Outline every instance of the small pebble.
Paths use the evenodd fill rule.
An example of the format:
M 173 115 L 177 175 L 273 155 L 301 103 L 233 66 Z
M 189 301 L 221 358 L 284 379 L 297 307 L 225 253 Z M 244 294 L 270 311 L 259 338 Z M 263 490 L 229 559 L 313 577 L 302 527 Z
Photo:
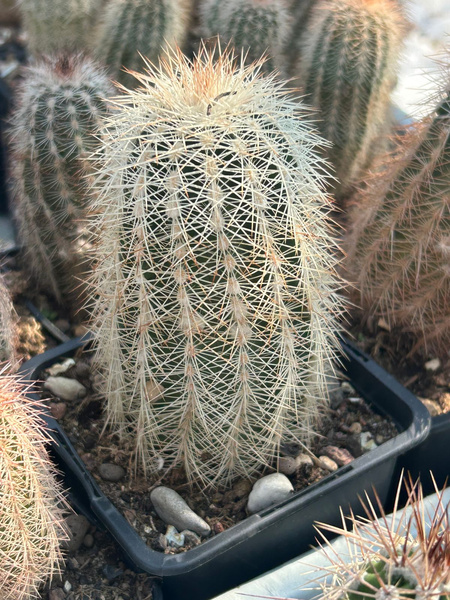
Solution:
M 83 515 L 71 514 L 65 520 L 69 535 L 69 539 L 62 542 L 62 545 L 67 552 L 72 553 L 76 552 L 81 546 L 90 526 L 89 521 Z
M 49 377 L 44 384 L 44 388 L 48 390 L 53 394 L 62 400 L 71 401 L 85 397 L 86 393 L 86 388 L 81 383 L 76 380 L 63 377 Z
M 53 589 L 49 590 L 48 595 L 48 600 L 62 600 L 66 597 L 66 593 L 65 592 L 62 588 L 58 587 Z
M 341 389 L 343 390 L 346 395 L 355 395 L 355 390 L 351 384 L 349 382 L 345 381 L 341 383 Z
M 319 459 L 325 469 L 332 472 L 338 470 L 338 466 L 335 461 L 328 457 L 329 456 L 321 455 L 323 456 L 319 456 Z
M 280 473 L 273 473 L 262 478 L 255 482 L 249 496 L 247 506 L 247 511 L 251 514 L 258 512 L 276 503 L 286 499 L 293 493 L 293 486 L 287 477 Z
M 160 486 L 151 491 L 150 498 L 156 512 L 161 519 L 167 524 L 172 524 L 180 531 L 187 529 L 191 530 L 199 535 L 204 536 L 208 535 L 211 530 L 210 526 L 198 515 L 193 511 L 190 508 L 181 496 L 173 490 L 164 486 Z
M 73 366 L 75 365 L 75 361 L 71 358 L 70 358 L 68 359 L 67 359 L 61 363 L 57 363 L 48 368 L 47 371 L 48 372 L 50 376 L 55 376 L 60 375 L 64 373 Z
M 361 397 L 349 397 L 348 401 L 354 404 L 359 404 L 363 402 Z
M 94 537 L 90 534 L 86 534 L 83 540 L 83 545 L 87 548 L 92 548 L 94 545 Z
M 90 471 L 94 470 L 96 466 L 96 460 L 92 453 L 85 453 L 80 455 L 80 457 L 86 466 Z
M 125 473 L 125 469 L 119 465 L 114 464 L 110 463 L 104 463 L 99 466 L 98 471 L 99 475 L 103 480 L 111 482 L 118 482 L 124 477 Z
M 201 538 L 195 532 L 188 530 L 183 530 L 179 535 L 183 535 L 185 539 L 185 543 L 186 543 L 192 546 L 196 546 L 201 544 Z
M 354 460 L 354 458 L 349 451 L 344 448 L 340 448 L 332 445 L 328 445 L 323 448 L 322 451 L 325 455 L 332 459 L 338 466 L 344 466 L 348 464 Z
M 338 387 L 338 388 L 333 389 L 329 394 L 330 405 L 332 409 L 336 409 L 344 400 L 345 399 L 345 395 L 344 391 L 342 387 Z
M 72 590 L 72 586 L 68 580 L 66 580 L 64 584 L 63 588 L 66 593 L 68 593 Z
M 353 435 L 359 435 L 362 431 L 362 427 L 361 423 L 357 422 L 352 423 L 349 428 L 349 432 Z
M 437 371 L 441 366 L 441 362 L 438 358 L 434 358 L 434 359 L 427 361 L 424 365 L 425 369 L 432 372 Z
M 185 537 L 183 533 L 179 533 L 173 525 L 168 525 L 166 530 L 165 537 L 169 546 L 180 548 L 184 546 L 185 542 Z
M 426 399 L 420 398 L 421 402 L 425 405 L 429 412 L 432 417 L 439 415 L 441 411 L 439 403 L 434 401 L 430 399 Z
M 300 468 L 301 467 L 313 467 L 314 463 L 312 458 L 309 454 L 303 453 L 302 453 L 298 455 L 297 460 Z
M 360 439 L 361 447 L 363 451 L 369 451 L 376 448 L 378 446 L 377 445 L 370 432 L 362 432 L 360 435 Z
M 252 488 L 252 485 L 250 481 L 245 479 L 240 479 L 234 484 L 232 489 L 234 493 L 235 498 L 240 499 L 249 494 Z
M 299 466 L 297 459 L 293 457 L 289 456 L 283 456 L 279 458 L 279 464 L 278 464 L 280 472 L 286 475 L 290 475 L 294 474 L 297 470 Z
M 384 436 L 380 434 L 377 434 L 375 437 L 375 441 L 377 445 L 379 445 L 383 444 L 385 440 L 384 441 Z
M 62 419 L 65 415 L 67 411 L 67 406 L 64 402 L 61 402 L 57 403 L 50 403 L 50 411 L 53 418 L 57 420 Z
M 164 551 L 166 550 L 168 546 L 168 542 L 165 535 L 160 533 L 157 539 L 157 544 L 162 551 Z
M 215 533 L 217 534 L 221 533 L 225 530 L 223 524 L 220 522 L 216 522 L 213 527 Z

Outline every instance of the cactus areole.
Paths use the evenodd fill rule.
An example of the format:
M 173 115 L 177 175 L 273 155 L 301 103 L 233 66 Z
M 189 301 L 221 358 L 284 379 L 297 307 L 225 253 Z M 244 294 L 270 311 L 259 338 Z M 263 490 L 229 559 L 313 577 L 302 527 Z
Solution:
M 340 285 L 334 271 L 336 251 L 327 216 L 329 201 L 322 188 L 327 171 L 316 151 L 323 143 L 305 119 L 308 111 L 290 98 L 273 77 L 260 77 L 260 65 L 236 66 L 232 56 L 223 53 L 216 62 L 204 49 L 192 63 L 177 51 L 169 53 L 158 69 L 150 66 L 147 75 L 135 74 L 142 87 L 116 99 L 116 109 L 103 127 L 103 147 L 98 151 L 96 221 L 93 227 L 97 264 L 93 280 L 97 367 L 104 372 L 108 421 L 135 438 L 137 463 L 151 469 L 155 456 L 169 464 L 183 464 L 189 479 L 217 484 L 237 475 L 249 476 L 263 466 L 274 462 L 281 439 L 290 436 L 308 443 L 326 397 L 325 380 L 334 358 L 336 319 L 342 304 L 335 291 Z

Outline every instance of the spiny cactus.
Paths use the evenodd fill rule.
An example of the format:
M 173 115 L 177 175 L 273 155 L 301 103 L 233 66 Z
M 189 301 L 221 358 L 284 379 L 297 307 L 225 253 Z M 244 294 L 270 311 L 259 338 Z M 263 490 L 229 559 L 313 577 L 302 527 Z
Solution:
M 62 559 L 59 543 L 67 537 L 63 523 L 63 508 L 65 503 L 45 446 L 47 437 L 37 406 L 26 396 L 27 388 L 14 376 L 6 375 L 7 366 L 0 370 L 0 579 L 0 597 L 4 600 L 28 600 L 39 597 L 38 590 L 41 584 L 57 573 Z
M 105 9 L 105 13 L 99 28 L 98 39 L 95 52 L 98 59 L 108 66 L 110 73 L 114 79 L 124 85 L 132 86 L 137 84 L 136 78 L 124 72 L 123 68 L 130 69 L 143 69 L 144 63 L 140 54 L 156 64 L 160 55 L 170 44 L 176 43 L 181 47 L 187 35 L 191 0 L 111 0 Z
M 447 352 L 450 340 L 450 92 L 446 91 L 435 112 L 398 141 L 398 150 L 380 160 L 368 185 L 355 200 L 355 210 L 351 213 L 352 229 L 348 241 L 348 267 L 361 295 L 361 302 L 367 313 L 382 316 L 392 326 L 398 325 L 404 330 L 412 333 L 417 340 L 416 347 L 424 346 Z M 444 80 L 449 81 L 448 72 Z
M 330 562 L 326 569 L 331 578 L 322 586 L 323 600 L 422 600 L 429 597 L 438 600 L 450 600 L 450 538 L 449 505 L 445 505 L 442 492 L 438 493 L 436 508 L 428 515 L 425 507 L 421 483 L 407 484 L 408 498 L 405 510 L 401 515 L 397 515 L 397 502 L 390 523 L 387 519 L 380 501 L 377 507 L 383 517 L 377 521 L 377 511 L 370 501 L 362 504 L 368 518 L 350 516 L 351 530 L 345 522 L 343 528 L 320 524 L 320 529 L 344 536 L 347 542 L 348 556 L 338 555 L 322 533 L 325 542 L 323 550 Z
M 3 276 L 0 276 L 0 362 L 9 361 L 14 368 L 16 361 L 16 353 L 18 340 L 17 337 L 17 319 L 8 290 L 5 284 Z
M 24 248 L 24 265 L 36 281 L 60 301 L 69 295 L 79 283 L 81 252 L 76 241 L 79 231 L 78 220 L 84 218 L 87 201 L 89 182 L 84 176 L 85 158 L 99 145 L 94 135 L 100 118 L 107 110 L 104 98 L 111 93 L 110 84 L 105 74 L 91 61 L 81 56 L 72 55 L 45 60 L 28 69 L 18 100 L 18 108 L 12 120 L 11 140 L 14 158 L 15 208 L 20 240 Z
M 247 53 L 247 62 L 251 62 L 260 59 L 263 54 L 267 53 L 267 59 L 262 68 L 268 74 L 276 69 L 280 72 L 284 72 L 283 46 L 289 29 L 289 16 L 284 0 L 233 0 L 226 2 L 219 0 L 206 0 L 201 7 L 201 17 L 203 33 L 205 37 L 219 36 L 226 43 L 230 42 L 237 51 Z
M 92 29 L 101 0 L 18 0 L 23 19 L 23 26 L 27 35 L 29 51 L 35 56 L 39 56 L 66 51 L 84 51 L 89 43 Z
M 319 129 L 322 135 L 333 144 L 329 154 L 338 180 L 335 191 L 338 198 L 344 196 L 369 165 L 378 150 L 381 137 L 386 131 L 390 122 L 390 94 L 396 79 L 396 70 L 403 37 L 406 32 L 406 22 L 396 0 L 326 0 L 318 3 L 313 9 L 308 30 L 303 37 L 301 55 L 298 65 L 299 84 L 306 94 L 305 101 L 309 102 L 319 110 Z
M 290 20 L 290 24 L 289 31 L 284 44 L 284 49 L 286 64 L 286 71 L 290 74 L 296 75 L 296 69 L 300 56 L 303 37 L 308 27 L 310 18 L 314 5 L 320 4 L 320 0 L 291 0 L 289 8 Z
M 261 78 L 258 66 L 237 66 L 227 52 L 216 60 L 204 48 L 192 63 L 179 52 L 164 60 L 159 70 L 149 67 L 148 75 L 135 75 L 144 87 L 116 99 L 113 115 L 106 121 L 98 169 L 98 195 L 94 207 L 97 268 L 92 281 L 96 338 L 95 366 L 104 373 L 108 422 L 118 429 L 132 431 L 139 463 L 149 466 L 152 455 L 167 459 L 166 465 L 182 463 L 189 478 L 218 483 L 236 475 L 248 476 L 273 460 L 283 436 L 310 441 L 313 424 L 326 400 L 326 378 L 334 353 L 336 318 L 342 304 L 335 291 L 340 284 L 334 272 L 335 248 L 326 214 L 329 201 L 320 183 L 328 174 L 317 152 L 323 142 L 308 123 L 308 109 L 288 98 L 272 77 Z

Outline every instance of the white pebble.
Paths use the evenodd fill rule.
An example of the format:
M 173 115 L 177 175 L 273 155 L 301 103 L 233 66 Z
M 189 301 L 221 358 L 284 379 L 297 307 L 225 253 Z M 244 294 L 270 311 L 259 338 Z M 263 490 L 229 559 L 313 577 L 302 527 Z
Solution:
M 431 371 L 433 372 L 438 370 L 441 366 L 441 361 L 437 358 L 435 358 L 427 362 L 423 365 L 427 371 Z
M 66 359 L 63 363 L 57 363 L 48 368 L 47 371 L 51 376 L 55 376 L 60 375 L 64 373 L 77 363 L 71 358 L 68 358 L 70 359 Z
M 68 593 L 72 590 L 72 586 L 68 580 L 66 580 L 64 584 L 63 588 L 66 593 Z
M 360 441 L 362 450 L 367 451 L 374 449 L 378 446 L 377 445 L 370 432 L 362 432 L 360 435 Z
M 160 486 L 151 491 L 150 497 L 156 512 L 161 519 L 167 524 L 173 525 L 180 531 L 187 529 L 191 530 L 200 535 L 205 536 L 210 533 L 210 526 L 198 515 L 193 511 L 190 508 L 181 496 L 173 490 L 164 486 Z
M 253 514 L 287 498 L 293 493 L 294 489 L 289 479 L 284 475 L 280 473 L 273 473 L 262 478 L 255 482 L 248 498 L 247 510 L 249 514 Z
M 44 388 L 48 390 L 53 394 L 63 400 L 68 401 L 74 400 L 82 398 L 86 395 L 86 388 L 81 383 L 76 380 L 63 377 L 49 377 L 44 384 Z
M 331 472 L 338 470 L 338 466 L 336 462 L 327 456 L 323 455 L 318 457 L 320 458 L 319 459 L 322 464 L 323 468 Z

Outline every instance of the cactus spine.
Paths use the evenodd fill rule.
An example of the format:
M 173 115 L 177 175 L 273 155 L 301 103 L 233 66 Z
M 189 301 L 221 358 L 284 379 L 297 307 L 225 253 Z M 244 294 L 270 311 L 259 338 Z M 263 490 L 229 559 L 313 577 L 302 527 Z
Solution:
M 96 54 L 99 60 L 107 65 L 113 78 L 124 85 L 131 86 L 137 83 L 135 78 L 123 71 L 123 68 L 142 70 L 145 64 L 139 54 L 146 57 L 149 61 L 157 63 L 160 55 L 171 44 L 176 43 L 181 47 L 187 35 L 189 15 L 190 0 L 111 0 L 105 9 L 105 15 L 100 25 L 99 38 L 96 48 Z
M 24 28 L 27 34 L 29 51 L 37 56 L 75 50 L 82 51 L 87 47 L 90 40 L 91 31 L 101 0 L 18 0 L 22 15 Z
M 447 91 L 436 112 L 399 140 L 399 150 L 381 160 L 367 188 L 362 191 L 352 216 L 353 228 L 348 240 L 349 266 L 360 292 L 363 306 L 368 313 L 383 315 L 388 322 L 412 333 L 419 343 L 447 350 L 450 339 L 450 95 Z
M 320 531 L 319 532 L 324 540 L 323 551 L 330 564 L 324 569 L 329 577 L 322 587 L 321 597 L 325 600 L 422 600 L 426 598 L 445 600 L 450 599 L 450 571 L 449 567 L 450 539 L 449 504 L 445 505 L 444 491 L 437 493 L 437 506 L 427 515 L 421 484 L 408 482 L 407 486 L 408 500 L 402 515 L 397 515 L 397 505 L 395 505 L 391 522 L 386 517 L 381 502 L 377 499 L 377 508 L 383 517 L 377 521 L 377 511 L 370 501 L 362 504 L 368 518 L 350 516 L 351 530 L 345 522 L 343 528 L 320 524 L 320 529 L 345 536 L 349 555 L 339 556 Z
M 12 147 L 14 156 L 15 208 L 20 238 L 24 247 L 24 265 L 36 281 L 43 286 L 60 301 L 79 284 L 80 265 L 83 260 L 75 242 L 79 232 L 78 220 L 84 218 L 87 201 L 88 180 L 83 177 L 86 157 L 99 145 L 93 134 L 96 130 L 99 118 L 106 113 L 105 97 L 110 94 L 110 84 L 105 74 L 91 61 L 80 56 L 68 56 L 43 61 L 28 70 L 20 96 L 18 108 L 12 120 Z
M 201 11 L 204 37 L 219 35 L 224 42 L 233 44 L 237 51 L 247 53 L 247 59 L 249 63 L 260 59 L 263 54 L 267 53 L 267 59 L 263 66 L 265 72 L 270 73 L 276 69 L 281 72 L 284 70 L 283 47 L 289 28 L 289 17 L 287 9 L 283 0 L 232 0 L 225 3 L 220 0 L 207 0 L 203 3 Z
M 334 245 L 323 208 L 330 203 L 318 182 L 327 173 L 316 151 L 323 143 L 306 121 L 307 109 L 283 96 L 282 85 L 258 75 L 258 66 L 236 66 L 227 52 L 214 61 L 211 54 L 204 50 L 192 63 L 178 52 L 145 75 L 135 75 L 144 87 L 116 99 L 116 109 L 103 128 L 104 145 L 99 153 L 98 197 L 93 208 L 98 220 L 94 223 L 97 268 L 91 284 L 96 304 L 96 365 L 104 374 L 108 421 L 119 429 L 132 429 L 137 456 L 145 467 L 153 454 L 167 459 L 166 464 L 183 464 L 189 478 L 218 484 L 240 473 L 247 477 L 274 459 L 282 437 L 309 441 L 316 419 L 326 399 L 325 380 L 334 352 L 335 317 L 342 305 L 334 290 L 340 285 L 334 271 Z
M 35 406 L 26 396 L 26 388 L 15 376 L 5 375 L 6 366 L 0 372 L 0 571 L 0 597 L 5 600 L 27 600 L 40 597 L 37 590 L 43 582 L 57 573 L 62 558 L 59 543 L 66 535 L 63 525 L 63 512 L 64 500 L 55 478 L 55 472 L 50 462 L 45 445 L 47 438 L 42 421 Z
M 395 0 L 326 0 L 314 6 L 308 31 L 303 37 L 302 48 L 298 69 L 300 85 L 305 89 L 306 100 L 319 110 L 320 118 L 318 124 L 321 134 L 333 144 L 329 156 L 338 180 L 335 191 L 338 198 L 347 194 L 353 184 L 370 164 L 379 147 L 380 138 L 389 126 L 390 94 L 396 78 L 396 68 L 404 34 L 406 30 L 405 21 Z

